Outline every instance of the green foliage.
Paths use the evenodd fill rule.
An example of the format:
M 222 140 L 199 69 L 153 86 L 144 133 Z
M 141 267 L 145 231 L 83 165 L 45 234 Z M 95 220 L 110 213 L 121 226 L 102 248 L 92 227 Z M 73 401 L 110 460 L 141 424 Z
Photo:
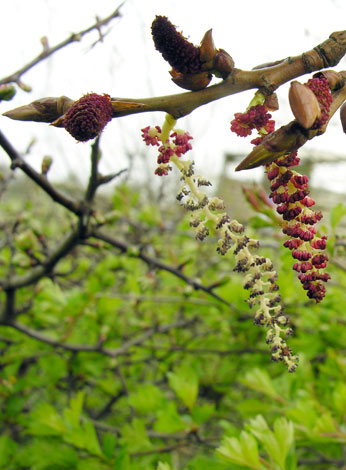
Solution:
M 190 413 L 193 410 L 198 393 L 198 378 L 192 369 L 185 366 L 178 369 L 175 373 L 171 372 L 167 374 L 170 386 L 188 409 L 189 409 Z
M 337 205 L 333 207 L 330 213 L 330 222 L 332 230 L 335 230 L 338 225 L 343 217 L 346 215 L 346 207 L 343 203 L 338 203 Z
M 19 305 L 28 307 L 16 316 L 22 330 L 6 324 L 0 326 L 2 365 L 0 386 L 1 400 L 0 468 L 6 470 L 244 470 L 308 470 L 311 462 L 325 461 L 331 468 L 339 468 L 344 460 L 346 401 L 345 321 L 345 271 L 334 266 L 328 295 L 319 306 L 308 302 L 292 272 L 290 255 L 265 228 L 271 242 L 262 254 L 276 259 L 281 275 L 279 281 L 287 312 L 296 331 L 289 343 L 300 355 L 300 364 L 295 374 L 289 374 L 278 364 L 270 362 L 262 330 L 253 324 L 241 283 L 241 275 L 232 272 L 232 257 L 218 257 L 213 243 L 198 244 L 191 236 L 187 221 L 179 212 L 163 216 L 155 203 L 151 205 L 128 187 L 119 187 L 106 204 L 113 217 L 107 228 L 111 234 L 132 248 L 126 253 L 98 240 L 96 244 L 80 245 L 58 263 L 57 276 L 41 278 L 36 284 L 25 286 L 17 292 Z M 10 266 L 17 276 L 26 273 L 34 254 L 43 257 L 42 235 L 55 247 L 71 223 L 59 209 L 53 217 L 50 203 L 33 190 L 31 203 L 24 208 L 11 250 L 4 246 L 0 254 L 0 271 L 3 278 Z M 173 268 L 206 286 L 217 284 L 215 291 L 225 302 L 194 288 L 193 284 L 142 259 L 143 254 Z M 7 199 L 1 209 L 1 218 L 10 221 L 1 228 L 6 236 L 17 219 L 17 203 Z M 335 232 L 345 211 L 336 208 L 331 218 Z M 257 237 L 259 224 L 247 228 Z M 338 248 L 339 261 L 345 254 Z

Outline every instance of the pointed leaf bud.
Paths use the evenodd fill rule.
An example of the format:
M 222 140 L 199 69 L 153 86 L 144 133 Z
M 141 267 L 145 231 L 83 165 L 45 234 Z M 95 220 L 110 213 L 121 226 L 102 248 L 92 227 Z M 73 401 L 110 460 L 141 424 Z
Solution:
M 345 101 L 341 107 L 340 112 L 340 117 L 343 130 L 343 131 L 346 135 L 346 103 Z
M 201 42 L 200 49 L 200 57 L 202 61 L 206 63 L 211 62 L 211 66 L 214 58 L 217 52 L 216 48 L 215 47 L 212 35 L 212 28 L 205 33 L 205 34 Z
M 196 74 L 182 74 L 172 69 L 170 73 L 172 77 L 172 81 L 181 88 L 193 91 L 197 91 L 207 87 L 211 80 L 213 76 L 208 72 L 203 72 Z
M 319 104 L 317 99 L 315 95 L 312 90 L 308 87 L 302 84 L 297 81 L 292 81 L 289 91 L 289 102 L 293 113 L 296 119 L 302 127 L 306 129 L 310 129 L 313 125 L 315 121 L 321 117 L 321 112 Z
M 289 124 L 282 127 L 266 136 L 259 145 L 255 146 L 251 153 L 238 165 L 235 171 L 239 171 L 247 169 L 251 169 L 271 162 L 284 155 L 294 151 L 304 145 L 308 138 L 295 121 L 293 121 Z
M 58 98 L 52 97 L 37 100 L 27 105 L 22 106 L 2 114 L 5 116 L 15 120 L 41 122 L 52 122 L 61 116 L 74 101 L 64 95 Z

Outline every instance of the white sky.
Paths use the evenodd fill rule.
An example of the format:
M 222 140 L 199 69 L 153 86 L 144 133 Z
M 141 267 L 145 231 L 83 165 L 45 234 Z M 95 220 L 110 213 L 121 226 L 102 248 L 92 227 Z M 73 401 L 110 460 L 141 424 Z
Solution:
M 93 33 L 85 37 L 82 42 L 70 45 L 24 75 L 22 80 L 34 88 L 30 94 L 20 90 L 11 102 L 2 102 L 2 112 L 43 97 L 66 95 L 76 100 L 87 92 L 107 93 L 112 96 L 137 98 L 184 92 L 171 82 L 168 71 L 170 67 L 153 48 L 150 27 L 156 14 L 166 15 L 195 44 L 199 43 L 206 30 L 213 28 L 215 45 L 231 53 L 237 68 L 249 69 L 258 64 L 299 54 L 324 41 L 332 32 L 346 29 L 346 4 L 345 0 L 293 0 L 286 2 L 275 0 L 258 1 L 206 0 L 127 0 L 121 10 L 122 18 L 113 21 L 104 43 L 90 49 L 97 36 Z M 110 14 L 118 4 L 112 0 L 14 0 L 7 2 L 1 0 L 0 37 L 2 46 L 1 77 L 10 74 L 41 52 L 40 37 L 47 36 L 50 44 L 55 45 L 73 32 L 77 32 L 93 23 L 96 15 L 102 18 Z M 223 155 L 228 152 L 246 155 L 251 149 L 250 139 L 240 139 L 230 132 L 229 125 L 234 113 L 245 109 L 254 92 L 248 91 L 200 108 L 179 121 L 179 127 L 188 130 L 193 136 L 193 158 L 206 176 L 217 177 L 222 168 Z M 83 180 L 88 173 L 90 145 L 78 144 L 63 130 L 36 123 L 19 123 L 0 116 L 1 128 L 20 151 L 24 151 L 33 136 L 37 139 L 29 157 L 35 167 L 39 167 L 42 157 L 48 154 L 53 156 L 52 179 L 73 173 Z M 150 113 L 113 120 L 106 128 L 102 141 L 103 157 L 101 169 L 105 172 L 113 172 L 125 167 L 129 153 L 138 155 L 134 163 L 138 176 L 151 175 L 155 167 L 155 150 L 146 148 L 140 138 L 140 129 L 148 125 L 162 124 L 164 113 Z M 346 136 L 342 133 L 338 113 L 332 120 L 326 134 L 306 144 L 306 151 L 323 152 L 346 157 Z M 289 122 L 293 117 L 287 103 L 288 85 L 279 89 L 280 110 L 273 115 L 278 126 Z M 338 170 L 331 173 L 333 188 L 346 193 L 346 163 L 338 165 Z M 314 173 L 313 184 L 325 184 L 326 164 Z M 239 178 L 256 179 L 262 175 L 263 168 L 236 174 Z M 345 57 L 335 70 L 346 70 Z M 4 153 L 0 151 L 0 161 L 4 161 Z M 299 79 L 306 82 L 308 76 Z

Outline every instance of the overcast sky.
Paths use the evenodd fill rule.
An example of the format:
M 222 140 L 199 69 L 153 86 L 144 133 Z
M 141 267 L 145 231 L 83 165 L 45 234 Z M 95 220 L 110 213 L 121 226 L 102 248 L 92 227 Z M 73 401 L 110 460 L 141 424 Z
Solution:
M 332 32 L 345 29 L 346 5 L 345 0 L 293 0 L 289 2 L 249 0 L 245 1 L 219 0 L 212 1 L 194 0 L 189 1 L 127 0 L 121 9 L 122 17 L 113 21 L 103 44 L 90 48 L 97 36 L 93 34 L 85 37 L 81 43 L 70 45 L 23 76 L 23 81 L 33 87 L 30 94 L 19 90 L 12 102 L 2 104 L 2 112 L 42 97 L 66 95 L 76 100 L 87 92 L 107 93 L 113 96 L 138 98 L 156 95 L 173 94 L 182 91 L 172 83 L 168 72 L 170 67 L 154 49 L 151 37 L 150 26 L 156 14 L 166 15 L 195 44 L 199 43 L 206 30 L 213 28 L 215 44 L 231 53 L 237 68 L 249 69 L 261 63 L 299 54 L 312 48 L 327 38 Z M 1 77 L 11 73 L 38 54 L 41 50 L 40 37 L 47 36 L 51 46 L 93 23 L 96 15 L 103 17 L 109 15 L 118 5 L 110 0 L 14 0 L 1 3 L 0 30 L 2 49 Z M 193 136 L 193 158 L 206 175 L 216 176 L 222 167 L 223 155 L 228 152 L 246 154 L 251 150 L 250 139 L 240 139 L 229 131 L 229 123 L 235 112 L 243 111 L 254 94 L 250 91 L 224 99 L 198 109 L 190 115 L 180 120 L 179 127 L 187 129 Z M 77 143 L 63 130 L 36 123 L 16 123 L 0 116 L 2 129 L 22 152 L 35 135 L 37 139 L 29 158 L 37 168 L 43 156 L 49 154 L 55 158 L 51 176 L 61 177 L 73 173 L 83 178 L 88 172 L 90 145 Z M 151 175 L 155 167 L 155 151 L 145 148 L 140 139 L 140 128 L 161 123 L 164 117 L 162 112 L 124 117 L 113 121 L 105 129 L 102 146 L 104 154 L 103 171 L 116 171 L 127 165 L 127 154 L 137 154 L 135 165 L 140 176 L 147 167 Z M 328 153 L 346 157 L 346 136 L 342 133 L 338 114 L 332 120 L 327 133 L 308 143 L 305 151 Z M 273 116 L 279 126 L 292 120 L 287 98 L 288 85 L 279 89 L 280 110 Z M 345 191 L 346 164 L 339 164 L 332 176 L 334 188 Z M 325 176 L 326 165 L 321 165 L 314 175 L 315 185 Z M 263 172 L 263 168 L 240 175 L 249 179 L 257 179 Z M 342 60 L 335 70 L 346 70 L 346 59 Z M 300 80 L 307 81 L 308 75 Z M 0 152 L 1 161 L 5 155 Z

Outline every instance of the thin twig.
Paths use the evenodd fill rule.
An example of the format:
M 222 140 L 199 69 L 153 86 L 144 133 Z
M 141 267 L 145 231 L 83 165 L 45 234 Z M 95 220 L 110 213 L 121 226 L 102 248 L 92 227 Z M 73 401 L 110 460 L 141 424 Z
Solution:
M 117 348 L 112 349 L 103 347 L 102 343 L 94 345 L 82 345 L 64 343 L 49 337 L 19 322 L 14 321 L 6 325 L 19 331 L 32 338 L 54 347 L 73 352 L 97 352 L 101 354 L 112 358 L 128 354 L 130 349 L 134 346 L 138 346 L 157 333 L 159 334 L 163 334 L 177 328 L 185 328 L 198 321 L 198 317 L 192 317 L 194 318 L 180 320 L 166 325 L 160 325 L 149 328 L 143 333 L 130 340 L 125 342 Z
M 118 249 L 123 253 L 131 254 L 132 257 L 136 257 L 144 261 L 148 266 L 169 272 L 191 286 L 196 290 L 201 290 L 229 307 L 236 312 L 236 309 L 230 302 L 216 294 L 212 289 L 203 285 L 202 283 L 195 279 L 190 278 L 177 268 L 166 264 L 155 258 L 146 255 L 140 251 L 136 253 L 132 251 L 130 245 L 98 230 L 94 230 L 92 236 L 109 244 Z
M 20 86 L 24 86 L 23 85 L 20 80 L 22 75 L 42 61 L 49 57 L 58 51 L 62 49 L 68 45 L 81 40 L 83 36 L 89 33 L 94 30 L 100 31 L 102 26 L 106 25 L 115 18 L 120 16 L 119 10 L 125 2 L 122 2 L 111 14 L 103 19 L 97 18 L 97 21 L 92 25 L 87 28 L 76 33 L 72 33 L 69 37 L 52 47 L 45 45 L 45 46 L 42 52 L 28 63 L 23 66 L 15 72 L 0 80 L 0 84 L 16 83 Z M 100 33 L 100 38 L 104 37 Z
M 212 441 L 219 441 L 220 437 L 216 436 L 212 436 L 197 440 L 196 442 L 192 442 L 188 434 L 185 440 L 183 440 L 174 444 L 158 448 L 150 449 L 151 450 L 141 451 L 135 452 L 130 454 L 131 457 L 138 457 L 155 454 L 159 454 L 171 452 L 180 448 L 189 447 L 201 446 L 206 445 L 207 442 Z
M 98 165 L 100 153 L 99 144 L 100 138 L 99 136 L 91 146 L 91 164 L 90 175 L 88 184 L 85 197 L 86 202 L 90 203 L 93 199 L 95 195 L 98 185 Z
M 39 173 L 21 157 L 17 150 L 13 146 L 0 129 L 0 144 L 11 160 L 11 169 L 19 168 L 31 179 L 49 195 L 53 200 L 77 215 L 81 215 L 86 210 L 83 204 L 80 203 L 71 199 L 56 189 L 48 180 L 45 176 Z
M 224 350 L 203 348 L 186 348 L 182 346 L 173 346 L 163 347 L 165 346 L 140 345 L 141 348 L 149 349 L 157 351 L 180 352 L 199 355 L 200 354 L 206 355 L 211 354 L 223 356 L 234 355 L 234 354 L 239 355 L 248 353 L 255 354 L 253 353 L 268 354 L 267 350 L 257 348 L 253 348 L 249 347 L 250 348 L 228 349 Z
M 21 275 L 13 276 L 9 279 L 3 280 L 0 279 L 0 285 L 4 290 L 15 289 L 31 285 L 33 284 L 43 277 L 49 275 L 60 259 L 64 258 L 79 242 L 79 231 L 75 229 L 68 234 L 54 252 L 53 252 L 38 266 L 32 269 L 25 274 Z
M 127 294 L 118 293 L 115 295 L 111 295 L 107 298 L 112 298 L 125 300 L 131 302 L 148 302 L 157 304 L 164 303 L 182 303 L 186 304 L 190 303 L 195 305 L 212 306 L 216 306 L 219 304 L 213 301 L 197 297 L 184 297 L 184 298 L 176 296 L 158 296 L 154 295 L 150 296 L 149 295 Z

